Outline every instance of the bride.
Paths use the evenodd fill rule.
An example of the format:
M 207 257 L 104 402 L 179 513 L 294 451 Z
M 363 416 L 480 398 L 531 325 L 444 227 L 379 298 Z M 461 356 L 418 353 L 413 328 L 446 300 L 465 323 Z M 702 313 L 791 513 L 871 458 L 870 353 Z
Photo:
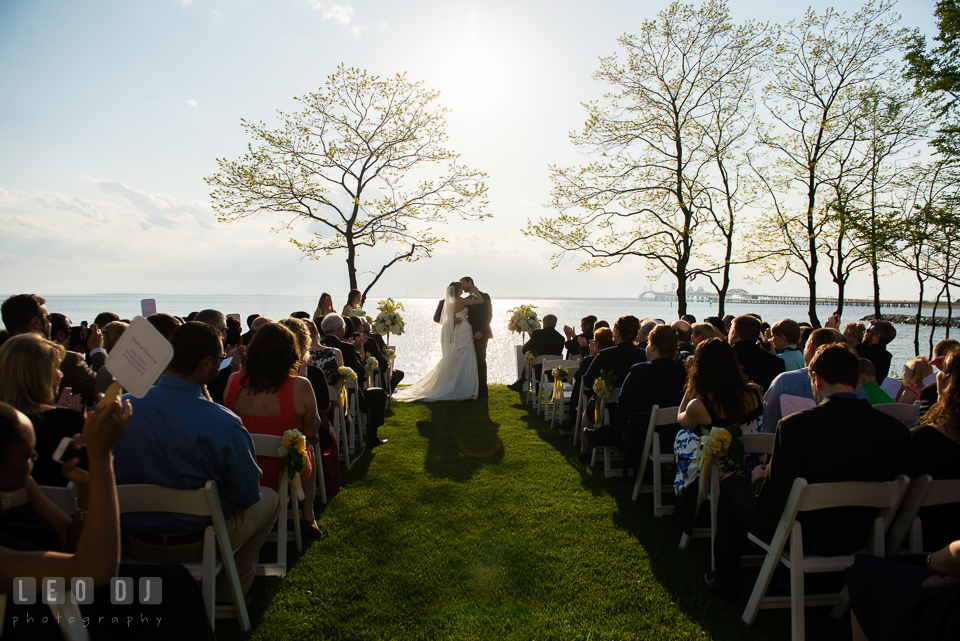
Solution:
M 441 319 L 441 358 L 438 364 L 417 383 L 397 391 L 392 398 L 402 402 L 476 399 L 478 392 L 478 381 L 476 357 L 472 328 L 467 320 L 467 311 L 466 306 L 483 304 L 483 298 L 475 299 L 461 299 L 462 287 L 461 282 L 454 282 L 447 286 Z

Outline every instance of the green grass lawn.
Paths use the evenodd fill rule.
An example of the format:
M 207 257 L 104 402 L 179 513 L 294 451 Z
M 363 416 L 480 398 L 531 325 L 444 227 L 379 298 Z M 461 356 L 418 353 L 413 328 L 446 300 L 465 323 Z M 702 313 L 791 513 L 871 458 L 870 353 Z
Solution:
M 688 550 L 678 550 L 679 533 L 664 520 L 653 518 L 650 494 L 631 502 L 632 479 L 604 479 L 601 465 L 595 471 L 581 465 L 567 435 L 561 437 L 505 387 L 491 387 L 490 399 L 451 403 L 395 405 L 380 435 L 391 439 L 387 445 L 360 453 L 350 470 L 343 469 L 343 490 L 316 513 L 325 536 L 307 543 L 299 556 L 292 544 L 287 578 L 258 578 L 253 586 L 253 639 L 790 639 L 789 610 L 762 611 L 752 627 L 739 620 L 756 572 L 745 571 L 740 604 L 734 606 L 714 597 L 701 582 L 709 563 L 709 540 L 695 539 Z M 827 608 L 811 608 L 806 617 L 810 639 L 849 639 L 849 617 L 834 622 Z M 241 637 L 235 621 L 219 620 L 217 630 L 220 639 Z

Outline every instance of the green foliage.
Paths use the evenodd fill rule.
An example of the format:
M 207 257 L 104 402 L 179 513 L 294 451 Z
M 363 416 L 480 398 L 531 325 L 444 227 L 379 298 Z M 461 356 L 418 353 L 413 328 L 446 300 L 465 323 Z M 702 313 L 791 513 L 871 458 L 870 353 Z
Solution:
M 941 44 L 928 51 L 925 38 L 917 31 L 912 33 L 905 57 L 908 66 L 906 76 L 913 81 L 917 93 L 928 98 L 936 108 L 942 120 L 938 135 L 933 141 L 939 152 L 955 160 L 960 154 L 960 124 L 958 124 L 957 101 L 960 96 L 960 9 L 955 0 L 938 0 L 934 13 L 936 17 L 939 33 L 934 39 Z
M 363 292 L 363 299 L 387 268 L 399 262 L 409 262 L 430 256 L 434 247 L 444 239 L 434 235 L 431 225 L 445 223 L 447 213 L 470 219 L 482 219 L 489 216 L 483 212 L 486 202 L 485 174 L 462 165 L 457 154 L 446 148 L 446 110 L 436 104 L 439 93 L 399 75 L 385 79 L 341 65 L 320 91 L 296 98 L 302 109 L 292 113 L 278 112 L 280 127 L 242 120 L 241 124 L 251 138 L 247 153 L 238 160 L 218 159 L 219 171 L 205 180 L 215 190 L 210 194 L 221 223 L 265 213 L 280 220 L 277 230 L 291 230 L 294 221 L 308 222 L 313 233 L 309 240 L 289 239 L 309 258 L 345 252 L 351 288 L 358 289 L 356 259 L 361 251 L 384 245 L 399 245 L 396 255 L 378 270 Z

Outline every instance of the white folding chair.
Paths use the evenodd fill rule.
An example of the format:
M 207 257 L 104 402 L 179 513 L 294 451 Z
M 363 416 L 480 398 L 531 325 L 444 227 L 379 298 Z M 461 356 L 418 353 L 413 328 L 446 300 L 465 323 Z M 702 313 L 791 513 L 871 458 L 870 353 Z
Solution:
M 298 552 L 302 551 L 302 544 L 298 498 L 294 482 L 289 477 L 285 467 L 281 472 L 278 488 L 278 494 L 281 511 L 277 520 L 277 532 L 269 535 L 266 541 L 277 542 L 277 563 L 258 563 L 257 574 L 263 576 L 287 576 L 287 542 L 291 539 L 295 541 Z M 278 452 L 284 437 L 275 435 L 251 434 L 256 456 L 279 458 Z M 292 517 L 294 522 L 293 531 L 289 531 L 289 521 Z
M 334 429 L 334 433 L 338 435 L 339 458 L 345 460 L 348 471 L 351 467 L 350 456 L 350 449 L 348 445 L 348 438 L 346 424 L 345 407 L 341 402 L 340 387 L 328 386 L 328 391 L 332 406 L 331 409 L 331 419 Z
M 534 358 L 533 362 L 529 364 L 527 372 L 528 388 L 527 403 L 532 405 L 539 413 L 540 404 L 539 391 L 540 386 L 535 374 L 535 365 L 541 365 L 548 360 L 562 360 L 562 357 L 558 355 L 541 355 Z
M 586 407 L 587 403 L 587 397 L 583 393 L 581 387 L 581 392 L 578 403 L 574 427 L 573 444 L 575 448 L 578 441 L 582 434 L 581 424 L 582 420 L 582 414 Z
M 907 551 L 914 554 L 929 553 L 935 550 L 923 550 L 922 520 L 918 515 L 919 510 L 924 507 L 955 503 L 960 503 L 960 480 L 933 480 L 931 475 L 925 474 L 915 479 L 905 498 L 899 513 L 887 534 L 886 543 L 886 550 L 888 557 L 900 552 L 905 540 L 908 541 Z
M 811 398 L 799 396 L 783 394 L 779 399 L 781 410 L 781 418 L 784 418 L 796 412 L 814 407 L 818 404 Z M 771 426 L 770 430 L 774 430 L 776 426 Z
M 920 410 L 920 400 L 912 404 L 898 403 L 886 403 L 873 405 L 873 409 L 880 411 L 904 423 L 908 429 L 911 429 L 919 418 Z
M 663 464 L 674 463 L 674 453 L 661 453 L 659 436 L 655 427 L 677 423 L 679 410 L 679 406 L 664 408 L 654 405 L 652 408 L 640 461 L 640 465 L 632 496 L 633 501 L 638 500 L 640 492 L 652 492 L 654 501 L 654 515 L 658 517 L 672 513 L 675 507 L 663 505 Z M 643 479 L 648 462 L 652 464 L 653 482 L 652 486 L 643 486 Z M 668 483 L 667 488 L 672 491 L 672 483 Z
M 322 504 L 327 505 L 327 494 L 325 484 L 325 476 L 323 468 L 322 453 L 318 442 L 310 446 L 312 447 L 317 468 L 317 475 L 316 480 L 320 493 Z
M 568 376 L 568 380 L 562 386 L 562 392 L 559 402 L 554 401 L 555 388 L 552 379 L 552 371 L 557 367 L 563 367 L 569 371 L 579 365 L 575 362 L 561 359 L 555 360 L 545 360 L 543 363 L 539 388 L 541 396 L 540 407 L 544 409 L 544 417 L 550 416 L 551 428 L 553 428 L 558 414 L 562 420 L 566 400 L 572 393 L 572 375 Z
M 687 549 L 692 538 L 710 538 L 711 564 L 711 569 L 715 571 L 714 546 L 717 522 L 719 490 L 721 481 L 719 467 L 716 463 L 715 457 L 711 457 L 707 470 L 702 470 L 698 482 L 700 487 L 695 488 L 691 487 L 688 491 L 697 491 L 697 499 L 692 520 L 695 524 L 703 500 L 710 500 L 710 528 L 702 528 L 692 527 L 689 534 L 685 531 L 681 537 L 679 545 L 680 549 Z M 745 455 L 756 454 L 771 454 L 776 438 L 776 434 L 760 433 L 754 434 L 744 434 L 739 438 L 743 446 Z M 708 486 L 708 491 L 704 497 L 703 486 L 706 482 Z
M 895 402 L 903 388 L 903 383 L 895 378 L 886 377 L 883 383 L 879 387 L 889 395 Z
M 234 560 L 234 550 L 230 542 L 215 481 L 209 479 L 204 487 L 194 490 L 176 489 L 155 485 L 117 485 L 117 494 L 120 513 L 157 512 L 167 512 L 210 517 L 213 523 L 204 530 L 202 562 L 197 563 L 181 563 L 200 582 L 207 615 L 213 628 L 216 618 L 238 618 L 241 631 L 248 632 L 251 626 Z M 221 571 L 225 572 L 234 603 L 230 605 L 215 605 L 215 589 L 216 577 Z M 123 563 L 143 563 L 135 559 L 124 558 Z
M 805 636 L 804 608 L 808 605 L 837 605 L 833 612 L 834 617 L 841 615 L 846 605 L 845 591 L 835 594 L 804 596 L 804 574 L 818 572 L 839 572 L 853 564 L 856 553 L 831 557 L 814 556 L 804 553 L 802 529 L 796 518 L 799 512 L 831 508 L 860 506 L 880 509 L 865 545 L 866 551 L 883 557 L 885 531 L 892 521 L 892 517 L 910 481 L 905 475 L 900 475 L 893 481 L 884 483 L 866 482 L 825 483 L 809 485 L 804 478 L 796 478 L 783 513 L 769 544 L 752 534 L 748 535 L 750 541 L 767 552 L 759 575 L 741 619 L 751 625 L 760 609 L 791 607 L 792 641 L 801 641 Z M 779 562 L 790 568 L 791 595 L 787 597 L 766 597 L 766 592 Z
M 614 460 L 622 460 L 621 452 L 621 448 L 614 446 L 599 446 L 592 449 L 590 466 L 593 467 L 598 456 L 602 454 L 604 461 L 604 470 L 605 478 L 615 477 L 619 477 L 623 475 L 622 468 L 614 468 L 613 465 Z M 603 414 L 599 417 L 599 421 L 594 428 L 598 428 L 611 422 L 613 418 L 610 413 L 608 405 L 617 402 L 620 394 L 620 388 L 618 387 L 613 389 L 605 400 Z
M 359 379 L 347 383 L 348 397 L 349 402 L 344 414 L 348 420 L 349 448 L 351 453 L 355 452 L 358 447 L 356 442 L 358 438 L 362 443 L 365 433 L 365 415 L 359 410 L 359 400 L 358 391 L 360 386 L 358 385 Z

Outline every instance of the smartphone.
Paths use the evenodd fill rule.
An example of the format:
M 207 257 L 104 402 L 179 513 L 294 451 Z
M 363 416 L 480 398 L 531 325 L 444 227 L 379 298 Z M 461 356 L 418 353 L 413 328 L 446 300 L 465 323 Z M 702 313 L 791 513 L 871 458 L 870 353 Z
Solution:
M 72 437 L 63 437 L 55 451 L 52 457 L 55 461 L 62 463 L 69 461 L 75 458 L 79 458 L 80 460 L 76 468 L 81 470 L 88 471 L 89 467 L 87 453 L 85 448 L 76 449 Z

